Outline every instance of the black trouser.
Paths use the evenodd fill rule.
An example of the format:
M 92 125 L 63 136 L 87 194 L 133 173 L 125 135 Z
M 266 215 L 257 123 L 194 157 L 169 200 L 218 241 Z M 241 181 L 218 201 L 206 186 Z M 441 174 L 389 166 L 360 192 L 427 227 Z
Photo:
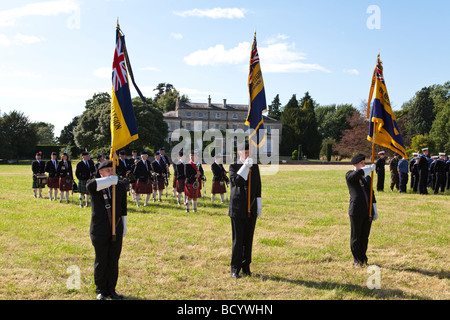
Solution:
M 252 217 L 248 218 L 231 218 L 232 234 L 232 246 L 231 269 L 232 273 L 239 273 L 241 269 L 245 272 L 250 272 L 249 266 L 251 262 L 252 250 L 252 245 L 254 233 L 256 222 L 256 216 L 252 215 Z
M 400 192 L 407 192 L 408 174 L 409 173 L 405 173 L 401 172 L 399 174 L 399 186 Z
M 441 189 L 441 192 L 445 192 L 446 182 L 446 178 L 445 173 L 443 174 L 436 173 L 435 176 L 434 193 L 438 194 L 437 193 L 439 192 L 439 189 Z
M 418 188 L 419 194 L 428 194 L 427 188 L 428 180 L 428 170 L 422 170 L 420 171 L 419 172 L 419 177 Z
M 368 258 L 367 258 L 366 254 L 371 226 L 371 222 L 368 216 L 350 216 L 351 233 L 350 244 L 351 250 L 354 258 L 354 262 L 367 263 Z
M 386 171 L 379 171 L 377 175 L 377 191 L 384 191 L 385 172 Z
M 96 294 L 100 293 L 107 296 L 115 292 L 119 271 L 119 262 L 122 246 L 122 236 L 117 236 L 115 242 L 111 241 L 111 238 L 97 239 L 92 241 L 95 251 L 94 278 L 96 289 Z
M 399 174 L 400 173 L 391 171 L 391 182 L 390 187 L 392 191 L 394 188 L 395 187 L 398 191 L 399 189 Z

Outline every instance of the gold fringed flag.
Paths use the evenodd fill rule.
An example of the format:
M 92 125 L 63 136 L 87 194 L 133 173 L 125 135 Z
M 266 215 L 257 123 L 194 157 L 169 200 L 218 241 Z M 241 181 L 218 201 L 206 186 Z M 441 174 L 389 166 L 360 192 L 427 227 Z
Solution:
M 125 43 L 125 37 L 121 31 L 119 25 L 117 25 L 116 32 L 116 44 L 112 68 L 112 95 L 111 118 L 111 153 L 112 153 L 122 148 L 138 138 L 137 125 L 131 99 L 130 89 L 128 79 L 128 72 L 135 87 L 142 100 L 145 102 L 145 100 L 135 83 Z
M 367 118 L 369 118 L 369 133 L 367 139 L 372 142 L 387 148 L 399 154 L 406 159 L 408 158 L 405 149 L 403 141 L 396 122 L 396 118 L 392 110 L 383 74 L 383 67 L 380 59 L 380 55 L 378 54 L 376 67 L 374 71 L 368 104 Z M 375 93 L 375 98 L 373 102 L 372 108 L 370 108 L 370 104 L 374 91 Z
M 267 110 L 263 78 L 262 76 L 259 57 L 257 49 L 256 32 L 255 34 L 251 52 L 248 82 L 249 94 L 250 98 L 248 112 L 245 123 L 250 129 L 249 141 L 254 145 L 258 147 L 262 146 L 265 141 L 265 134 L 260 135 L 259 129 L 264 129 L 263 115 L 261 114 Z

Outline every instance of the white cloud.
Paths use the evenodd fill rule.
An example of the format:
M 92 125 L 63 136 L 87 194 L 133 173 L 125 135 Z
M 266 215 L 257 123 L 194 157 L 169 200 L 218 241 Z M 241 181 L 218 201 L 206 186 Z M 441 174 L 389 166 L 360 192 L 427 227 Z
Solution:
M 22 17 L 33 16 L 54 16 L 63 13 L 72 13 L 79 10 L 79 4 L 74 0 L 61 0 L 57 1 L 50 1 L 34 3 L 0 12 L 0 26 L 12 26 L 16 25 L 16 21 Z
M 101 67 L 103 68 L 98 68 L 93 71 L 93 75 L 98 78 L 106 78 L 104 79 L 111 78 L 112 76 L 112 67 Z
M 189 16 L 198 17 L 205 17 L 215 19 L 225 18 L 229 19 L 240 18 L 238 19 L 245 18 L 245 14 L 246 10 L 237 8 L 216 8 L 212 9 L 204 9 L 206 10 L 198 9 L 194 9 L 181 12 L 174 12 L 174 14 L 183 17 L 191 17 Z
M 294 43 L 278 42 L 276 43 L 271 39 L 268 46 L 258 46 L 258 50 L 261 61 L 261 67 L 264 73 L 293 73 L 319 71 L 323 72 L 330 73 L 326 68 L 314 63 L 304 63 L 302 61 L 307 59 L 306 54 L 297 50 Z M 251 43 L 247 42 L 242 42 L 235 47 L 227 50 L 223 45 L 217 45 L 204 50 L 200 50 L 192 53 L 183 59 L 188 65 L 195 66 L 205 66 L 210 65 L 214 66 L 228 64 L 237 64 L 248 63 L 249 56 L 251 48 Z M 285 39 L 288 37 L 280 35 L 277 39 Z
M 343 72 L 348 74 L 355 75 L 359 75 L 359 71 L 356 69 L 344 69 Z
M 0 45 L 6 46 L 10 46 L 11 44 L 11 42 L 6 35 L 2 34 L 0 34 Z
M 145 71 L 160 71 L 159 69 L 155 67 L 149 66 L 150 67 L 146 67 L 140 68 L 140 70 Z
M 30 44 L 37 43 L 42 41 L 42 38 L 40 38 L 36 36 L 31 36 L 25 35 L 18 33 L 15 37 L 15 43 L 18 44 Z
M 183 39 L 183 35 L 179 33 L 171 33 L 171 35 L 170 33 L 171 37 L 177 40 L 179 40 Z

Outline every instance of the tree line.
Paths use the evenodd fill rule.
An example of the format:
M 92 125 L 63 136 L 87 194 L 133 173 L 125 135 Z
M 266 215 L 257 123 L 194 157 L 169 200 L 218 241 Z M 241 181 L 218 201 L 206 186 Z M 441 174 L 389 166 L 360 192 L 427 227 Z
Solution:
M 331 153 L 334 157 L 348 158 L 357 153 L 371 154 L 371 143 L 366 139 L 369 125 L 366 116 L 367 101 L 362 100 L 359 106 L 345 104 L 319 105 L 307 91 L 299 101 L 294 93 L 287 104 L 282 107 L 278 93 L 268 107 L 268 116 L 283 122 L 283 130 L 279 153 L 284 156 L 290 156 L 295 152 L 311 159 L 316 159 Z M 33 122 L 21 112 L 14 110 L 8 113 L 0 114 L 0 159 L 27 158 L 34 156 L 35 146 L 58 145 L 64 150 L 71 150 L 73 156 L 78 157 L 79 151 L 85 149 L 94 154 L 109 151 L 111 137 L 110 126 L 111 95 L 105 92 L 99 92 L 85 102 L 85 109 L 81 114 L 73 118 L 62 130 L 59 136 L 55 137 L 53 124 L 42 122 Z M 417 91 L 413 97 L 402 105 L 399 111 L 394 111 L 408 154 L 427 146 L 431 153 L 450 152 L 450 80 L 442 85 L 435 84 Z M 168 133 L 167 125 L 163 119 L 163 113 L 174 109 L 179 92 L 169 83 L 161 83 L 153 90 L 157 92 L 154 98 L 148 98 L 145 103 L 136 97 L 132 100 L 140 138 L 132 143 L 126 148 L 140 150 L 147 149 L 151 151 L 167 144 L 166 138 Z M 181 101 L 189 102 L 188 96 L 181 95 Z M 376 146 L 377 151 L 383 148 Z M 390 150 L 385 151 L 390 154 Z

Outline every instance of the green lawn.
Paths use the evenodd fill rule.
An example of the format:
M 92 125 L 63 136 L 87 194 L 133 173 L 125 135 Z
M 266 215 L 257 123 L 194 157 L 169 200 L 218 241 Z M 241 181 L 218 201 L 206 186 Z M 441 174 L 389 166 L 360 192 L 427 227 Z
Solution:
M 139 208 L 128 198 L 128 233 L 124 240 L 117 291 L 130 299 L 236 299 L 240 300 L 343 299 L 450 299 L 450 263 L 449 259 L 450 193 L 436 195 L 400 194 L 389 190 L 390 177 L 387 170 L 385 193 L 376 192 L 379 220 L 373 222 L 368 251 L 369 264 L 379 266 L 381 289 L 369 289 L 366 284 L 371 274 L 367 268 L 358 269 L 353 267 L 349 244 L 350 228 L 347 212 L 349 197 L 344 175 L 352 166 L 338 165 L 284 165 L 276 175 L 263 175 L 263 212 L 256 225 L 253 253 L 252 271 L 255 276 L 251 278 L 232 279 L 230 275 L 231 229 L 227 204 L 220 204 L 217 196 L 214 205 L 209 199 L 209 192 L 205 199 L 200 199 L 198 213 L 188 213 L 177 206 L 175 198 L 163 196 L 163 202 Z M 89 239 L 90 208 L 79 209 L 77 193 L 73 195 L 73 201 L 69 204 L 48 200 L 47 188 L 43 194 L 45 199 L 34 199 L 31 187 L 31 165 L 0 165 L 0 299 L 95 299 L 95 286 L 93 280 L 94 251 Z M 79 290 L 70 286 L 75 275 L 72 268 L 81 272 Z M 211 186 L 211 172 L 205 164 L 208 180 L 205 187 L 209 191 Z

